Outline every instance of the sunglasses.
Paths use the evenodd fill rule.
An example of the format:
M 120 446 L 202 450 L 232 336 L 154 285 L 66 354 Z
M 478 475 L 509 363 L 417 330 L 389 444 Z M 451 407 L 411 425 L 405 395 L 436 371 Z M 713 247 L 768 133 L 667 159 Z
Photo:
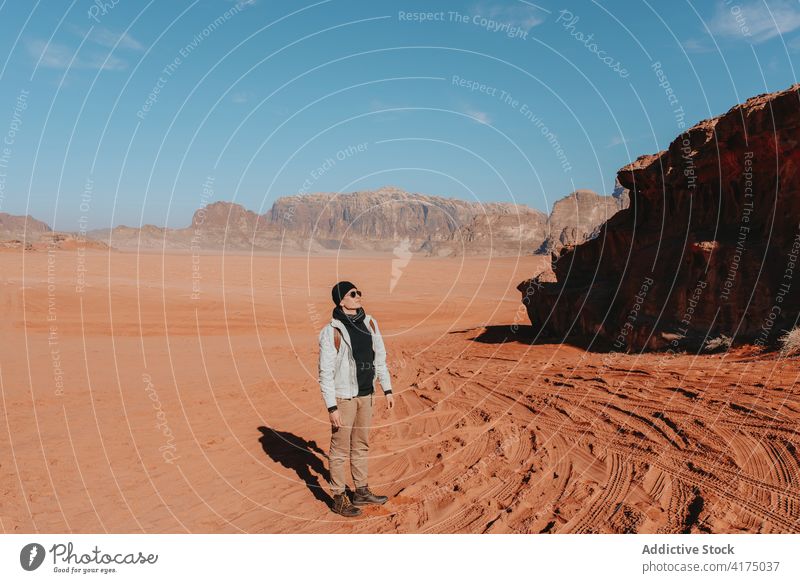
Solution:
M 354 290 L 345 295 L 351 296 L 349 297 L 354 298 L 357 296 L 359 296 L 359 298 L 362 294 L 361 292 L 357 290 Z

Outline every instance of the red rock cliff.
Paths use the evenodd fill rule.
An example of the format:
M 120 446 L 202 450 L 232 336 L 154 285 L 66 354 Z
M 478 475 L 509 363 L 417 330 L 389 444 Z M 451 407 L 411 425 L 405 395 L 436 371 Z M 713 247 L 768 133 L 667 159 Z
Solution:
M 666 151 L 641 157 L 618 172 L 619 182 L 630 191 L 631 205 L 608 220 L 594 240 L 563 249 L 553 262 L 555 277 L 530 279 L 518 284 L 535 332 L 562 339 L 579 335 L 611 350 L 680 349 L 692 350 L 736 343 L 768 344 L 783 331 L 797 326 L 800 298 L 800 191 L 800 96 L 796 85 L 784 91 L 754 97 L 717 118 L 702 121 L 674 140 Z

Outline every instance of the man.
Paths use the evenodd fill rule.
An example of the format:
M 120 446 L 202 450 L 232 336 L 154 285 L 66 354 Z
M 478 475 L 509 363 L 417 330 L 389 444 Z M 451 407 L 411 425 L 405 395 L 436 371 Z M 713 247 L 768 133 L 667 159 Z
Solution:
M 331 488 L 334 499 L 332 510 L 344 516 L 353 517 L 362 514 L 359 506 L 367 504 L 384 504 L 388 498 L 371 492 L 367 484 L 369 436 L 374 394 L 374 381 L 377 375 L 390 410 L 394 405 L 390 376 L 386 363 L 386 352 L 377 322 L 361 306 L 361 291 L 351 282 L 341 281 L 332 288 L 333 309 L 331 322 L 319 332 L 319 381 L 323 398 L 328 409 L 332 430 L 329 457 Z M 351 471 L 356 489 L 351 503 L 346 494 L 345 462 L 349 452 Z

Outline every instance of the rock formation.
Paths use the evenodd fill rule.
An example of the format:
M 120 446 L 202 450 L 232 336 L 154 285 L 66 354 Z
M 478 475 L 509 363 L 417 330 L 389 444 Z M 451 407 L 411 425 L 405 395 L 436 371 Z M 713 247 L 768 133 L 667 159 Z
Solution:
M 536 277 L 518 284 L 534 330 L 561 339 L 578 335 L 614 350 L 724 348 L 733 343 L 770 344 L 781 331 L 796 327 L 800 302 L 800 266 L 796 263 L 800 252 L 800 148 L 800 104 L 797 85 L 781 92 L 753 97 L 719 117 L 702 121 L 675 139 L 666 151 L 641 157 L 618 172 L 619 182 L 631 192 L 631 207 L 618 213 L 602 226 L 597 237 L 579 245 L 565 247 L 553 261 L 555 282 Z
M 561 199 L 554 204 L 548 222 L 548 236 L 539 248 L 539 253 L 546 254 L 557 252 L 566 245 L 572 245 L 579 244 L 596 236 L 600 226 L 620 210 L 628 206 L 626 198 L 628 192 L 620 186 L 612 196 L 604 196 L 590 190 L 578 190 Z
M 128 250 L 174 248 L 189 248 L 189 239 L 181 233 L 188 229 L 171 229 L 147 224 L 140 227 L 131 227 L 123 225 L 110 229 L 102 229 L 92 230 L 87 233 L 87 238 L 109 244 L 112 248 Z
M 482 203 L 409 192 L 393 187 L 384 187 L 375 191 L 361 191 L 350 193 L 317 193 L 279 197 L 265 214 L 260 215 L 234 203 L 215 202 L 196 211 L 189 228 L 172 229 L 146 225 L 139 229 L 124 226 L 90 232 L 89 236 L 122 249 L 186 249 L 259 251 L 332 252 L 347 250 L 366 252 L 392 253 L 397 250 L 434 256 L 486 255 L 513 255 L 551 252 L 560 248 L 563 244 L 582 241 L 595 232 L 598 226 L 623 205 L 621 197 L 600 196 L 590 191 L 578 191 L 555 204 L 551 217 L 526 205 L 502 202 Z
M 505 249 L 509 243 L 516 244 L 519 250 L 519 233 L 536 229 L 544 217 L 542 213 L 524 205 L 497 202 L 482 203 L 407 192 L 394 187 L 385 187 L 375 191 L 362 191 L 346 194 L 312 194 L 283 197 L 277 200 L 270 211 L 262 217 L 266 228 L 286 229 L 287 237 L 313 249 L 357 249 L 390 253 L 401 241 L 407 241 L 409 250 L 413 252 L 425 251 L 433 255 L 483 254 L 493 249 L 492 242 Z M 523 253 L 531 253 L 532 249 L 523 247 Z
M 2 212 L 0 215 L 0 240 L 37 241 L 41 235 L 52 231 L 52 229 L 45 223 L 30 216 L 17 216 Z
M 271 251 L 334 253 L 344 250 L 374 253 L 420 253 L 430 256 L 486 255 L 509 256 L 556 252 L 564 245 L 581 242 L 595 235 L 600 224 L 627 204 L 620 186 L 613 196 L 602 196 L 587 190 L 579 190 L 556 202 L 550 216 L 526 205 L 503 202 L 482 203 L 409 192 L 393 187 L 386 187 L 373 191 L 361 191 L 350 193 L 319 193 L 281 197 L 262 215 L 234 203 L 219 201 L 208 204 L 195 212 L 189 226 L 177 229 L 150 225 L 138 227 L 121 226 L 90 231 L 85 238 L 73 235 L 76 245 L 87 247 L 89 241 L 98 241 L 98 248 L 111 247 L 124 250 Z M 29 217 L 21 217 L 0 213 L 0 240 L 5 248 L 31 248 L 53 231 L 46 224 Z M 70 234 L 62 233 L 48 241 L 64 248 L 70 247 Z
M 45 223 L 30 216 L 19 216 L 6 213 L 0 213 L 0 250 L 24 250 L 28 251 L 92 249 L 107 249 L 106 245 L 99 241 L 89 240 L 75 233 L 53 231 L 51 227 Z
M 540 246 L 547 233 L 548 216 L 543 212 L 525 207 L 514 209 L 512 204 L 508 208 L 496 207 L 489 208 L 486 213 L 476 215 L 467 223 L 452 233 L 447 242 L 438 242 L 438 250 L 447 249 L 449 255 L 458 255 L 463 250 L 475 252 L 480 250 L 487 255 L 530 255 Z

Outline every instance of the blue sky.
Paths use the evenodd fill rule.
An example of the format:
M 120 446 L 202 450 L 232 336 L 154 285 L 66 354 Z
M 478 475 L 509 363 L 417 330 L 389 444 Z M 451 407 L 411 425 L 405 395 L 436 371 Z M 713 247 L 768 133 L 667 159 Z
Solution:
M 544 211 L 576 187 L 611 193 L 617 169 L 640 155 L 660 151 L 686 127 L 722 112 L 751 96 L 788 87 L 796 82 L 795 60 L 800 56 L 800 2 L 788 0 L 543 2 L 503 1 L 457 2 L 380 2 L 358 1 L 287 2 L 214 0 L 153 2 L 127 0 L 5 1 L 0 11 L 0 211 L 32 215 L 64 230 L 150 223 L 184 227 L 197 207 L 216 200 L 234 201 L 264 213 L 279 196 L 309 192 L 349 192 L 391 185 L 415 192 L 483 201 L 516 201 Z

